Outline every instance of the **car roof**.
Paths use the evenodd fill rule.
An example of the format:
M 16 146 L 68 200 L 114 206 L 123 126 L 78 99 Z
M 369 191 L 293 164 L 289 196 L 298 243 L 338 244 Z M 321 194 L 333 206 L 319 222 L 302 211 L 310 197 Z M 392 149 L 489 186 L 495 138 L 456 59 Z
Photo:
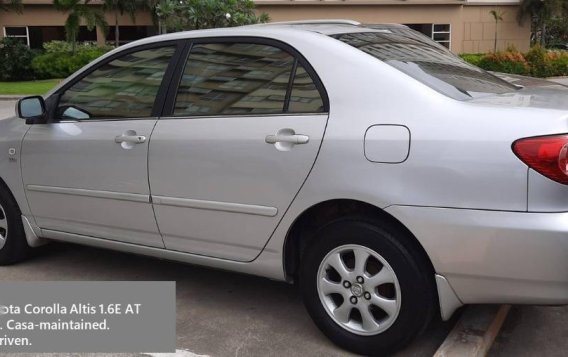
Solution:
M 228 36 L 259 36 L 270 33 L 273 35 L 284 32 L 297 32 L 302 31 L 315 34 L 332 35 L 362 32 L 381 32 L 390 29 L 406 29 L 407 26 L 396 24 L 379 24 L 365 25 L 352 20 L 335 20 L 306 20 L 247 25 L 236 27 L 197 30 L 177 32 L 154 36 L 135 41 L 120 47 L 127 48 L 137 45 L 171 40 L 188 39 L 203 36 L 203 37 Z
M 388 23 L 367 25 L 351 20 L 334 19 L 330 20 L 309 20 L 289 21 L 250 25 L 244 27 L 257 28 L 273 28 L 301 30 L 320 33 L 326 35 L 333 35 L 346 33 L 363 32 L 370 32 L 396 28 L 408 28 L 405 25 Z

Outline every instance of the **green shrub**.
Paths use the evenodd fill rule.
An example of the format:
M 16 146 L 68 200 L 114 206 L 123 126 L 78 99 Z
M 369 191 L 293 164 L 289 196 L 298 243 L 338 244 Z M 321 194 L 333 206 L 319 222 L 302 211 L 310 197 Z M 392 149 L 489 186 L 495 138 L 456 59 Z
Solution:
M 476 66 L 480 65 L 479 64 L 479 63 L 485 55 L 486 54 L 481 53 L 477 53 L 475 54 L 460 54 L 460 57 L 467 62 Z
M 66 41 L 51 41 L 43 44 L 43 49 L 44 49 L 46 53 L 68 53 L 72 51 L 72 47 L 70 43 Z
M 522 53 L 518 52 L 497 52 L 487 54 L 481 58 L 477 65 L 485 70 L 499 72 L 515 74 L 526 75 L 530 73 L 530 67 Z
M 71 53 L 71 47 L 67 42 L 61 41 L 53 41 L 48 43 L 44 44 L 45 53 L 34 58 L 32 65 L 33 70 L 38 78 L 64 78 L 70 75 L 79 69 L 108 51 L 109 47 L 98 47 L 92 44 L 81 44 L 77 46 L 75 54 Z
M 553 76 L 568 76 L 568 52 L 564 51 L 554 51 L 551 56 L 552 68 Z
M 7 37 L 0 41 L 0 80 L 5 81 L 16 81 L 33 79 L 32 65 L 32 61 L 35 55 L 34 51 L 30 50 L 27 45 L 14 38 Z
M 535 45 L 529 50 L 525 56 L 530 68 L 530 75 L 536 77 L 548 77 L 554 75 L 552 62 L 548 55 L 548 51 L 540 45 Z
M 68 53 L 72 52 L 72 46 L 70 42 L 64 41 L 51 41 L 43 44 L 43 48 L 46 53 Z M 93 49 L 103 49 L 107 51 L 111 50 L 114 47 L 110 46 L 102 46 L 104 47 L 99 46 L 95 43 L 91 42 L 77 42 L 76 45 L 76 51 L 78 52 L 85 51 Z
M 460 57 L 468 62 L 486 70 L 498 72 L 525 75 L 536 77 L 568 76 L 568 51 L 554 50 L 548 50 L 538 45 L 533 47 L 525 54 L 521 53 L 513 47 L 509 47 L 506 51 L 494 53 L 482 54 L 461 54 Z

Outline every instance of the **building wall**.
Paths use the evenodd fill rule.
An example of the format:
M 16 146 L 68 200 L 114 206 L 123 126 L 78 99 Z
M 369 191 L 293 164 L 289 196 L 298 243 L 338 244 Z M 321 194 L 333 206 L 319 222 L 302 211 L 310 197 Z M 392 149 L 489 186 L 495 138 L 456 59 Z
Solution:
M 530 46 L 530 24 L 528 20 L 521 25 L 519 25 L 516 18 L 518 6 L 489 6 L 469 5 L 463 7 L 463 39 L 461 51 L 467 53 L 477 53 L 493 51 L 494 47 L 496 23 L 493 17 L 488 11 L 495 10 L 502 13 L 503 21 L 498 22 L 497 27 L 497 50 L 505 50 L 508 46 L 513 46 L 522 51 L 528 50 Z
M 451 50 L 456 53 L 462 53 L 485 52 L 493 50 L 495 34 L 495 21 L 488 12 L 492 10 L 503 12 L 504 21 L 498 24 L 498 49 L 503 50 L 512 44 L 520 50 L 528 50 L 530 41 L 530 27 L 527 23 L 522 26 L 516 22 L 517 5 L 513 3 L 496 6 L 482 4 L 466 5 L 453 3 L 420 5 L 422 4 L 395 5 L 391 4 L 371 5 L 367 4 L 355 5 L 347 3 L 298 5 L 280 4 L 268 4 L 264 1 L 256 7 L 259 12 L 265 12 L 269 14 L 272 21 L 282 21 L 312 19 L 352 19 L 363 23 L 446 24 L 451 24 Z

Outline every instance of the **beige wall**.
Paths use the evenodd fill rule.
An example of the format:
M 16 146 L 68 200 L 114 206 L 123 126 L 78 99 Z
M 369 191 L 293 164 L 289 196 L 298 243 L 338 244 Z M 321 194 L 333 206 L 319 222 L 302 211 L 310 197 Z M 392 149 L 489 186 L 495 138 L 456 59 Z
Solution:
M 494 10 L 502 14 L 503 21 L 497 23 L 497 50 L 505 50 L 508 46 L 513 46 L 522 51 L 528 50 L 530 43 L 530 26 L 528 20 L 520 26 L 516 20 L 517 6 L 464 6 L 463 17 L 463 37 L 462 52 L 475 53 L 493 51 L 494 45 L 496 24 L 494 18 L 490 15 L 489 11 Z
M 366 23 L 404 23 L 409 24 L 424 23 L 451 24 L 451 48 L 454 53 L 471 52 L 483 52 L 492 51 L 493 47 L 495 23 L 489 12 L 493 9 L 504 12 L 504 22 L 499 24 L 498 31 L 498 49 L 504 49 L 510 45 L 514 45 L 520 50 L 528 50 L 530 38 L 530 29 L 528 25 L 522 26 L 518 25 L 515 19 L 517 6 L 513 5 L 492 6 L 484 5 L 465 5 L 452 3 L 439 5 L 420 5 L 416 4 L 400 5 L 355 5 L 339 3 L 335 5 L 257 5 L 258 12 L 267 12 L 273 21 L 280 21 L 310 19 L 351 19 Z

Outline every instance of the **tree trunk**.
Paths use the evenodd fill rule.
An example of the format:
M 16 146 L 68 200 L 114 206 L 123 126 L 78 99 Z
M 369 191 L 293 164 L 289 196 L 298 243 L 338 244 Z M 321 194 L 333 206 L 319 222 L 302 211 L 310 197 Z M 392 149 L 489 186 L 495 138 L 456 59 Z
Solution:
M 119 47 L 119 30 L 118 17 L 118 13 L 116 9 L 115 12 L 115 47 Z
M 496 24 L 495 30 L 494 47 L 494 53 L 498 52 L 497 51 L 497 38 L 498 34 L 497 27 L 498 23 L 497 25 L 497 21 L 496 19 L 495 26 Z

